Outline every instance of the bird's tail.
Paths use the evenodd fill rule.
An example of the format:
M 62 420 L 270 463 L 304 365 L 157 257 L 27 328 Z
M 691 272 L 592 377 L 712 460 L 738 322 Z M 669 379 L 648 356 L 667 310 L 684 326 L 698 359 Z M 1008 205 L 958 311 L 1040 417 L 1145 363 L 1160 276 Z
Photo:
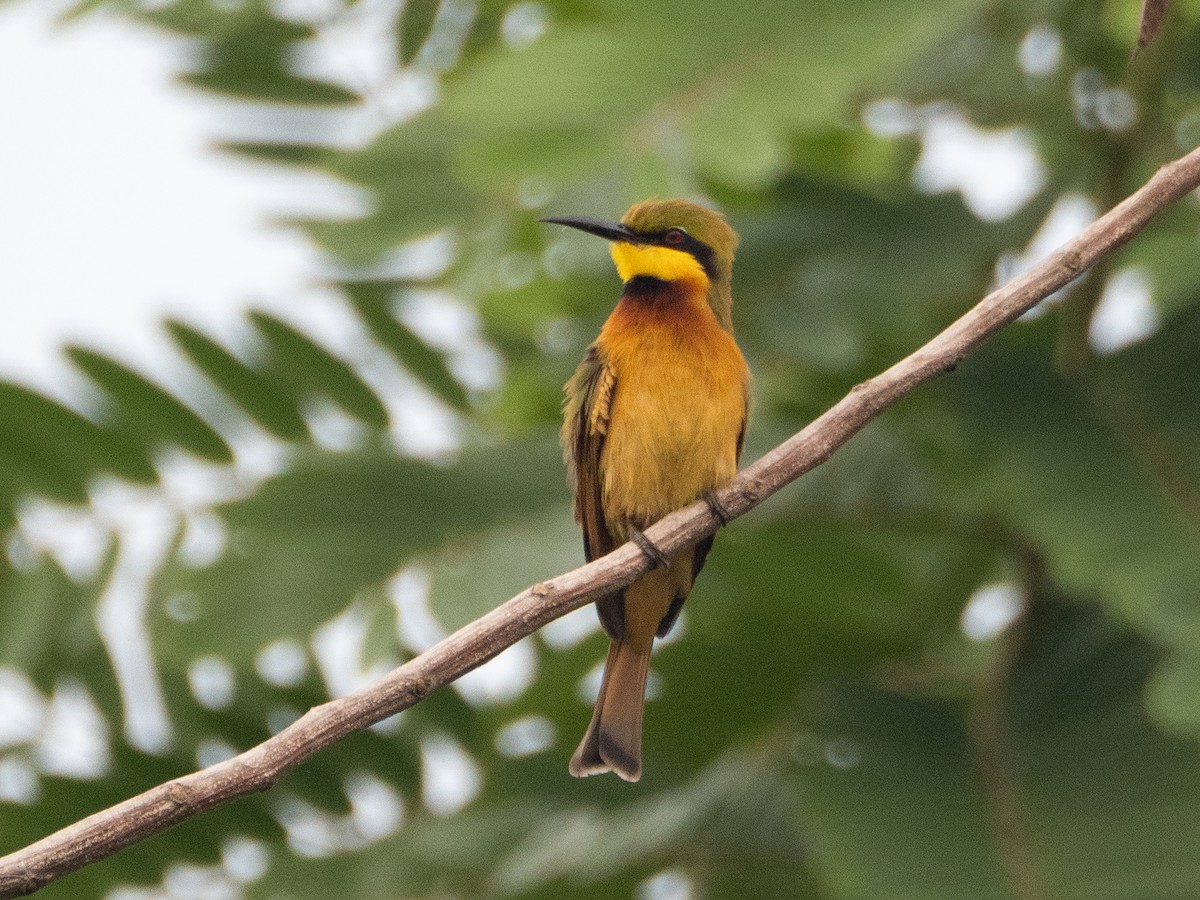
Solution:
M 626 781 L 634 782 L 640 778 L 642 761 L 642 729 L 645 688 L 650 659 L 649 647 L 644 651 L 634 647 L 631 642 L 614 640 L 610 646 L 603 677 L 591 722 L 581 743 L 570 761 L 569 770 L 573 776 L 580 777 L 612 771 Z

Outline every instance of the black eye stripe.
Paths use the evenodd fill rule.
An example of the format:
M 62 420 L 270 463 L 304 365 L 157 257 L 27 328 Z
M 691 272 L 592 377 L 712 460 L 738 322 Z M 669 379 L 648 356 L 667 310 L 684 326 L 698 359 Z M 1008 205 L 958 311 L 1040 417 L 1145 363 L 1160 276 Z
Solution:
M 641 240 L 648 244 L 661 246 L 689 253 L 696 258 L 710 279 L 718 278 L 715 255 L 712 249 L 706 244 L 691 236 L 685 229 L 678 227 L 673 227 L 657 232 L 641 232 Z M 672 240 L 672 235 L 678 233 L 679 239 Z
M 689 237 L 682 247 L 692 254 L 699 262 L 711 280 L 717 277 L 715 261 L 715 255 L 710 247 L 701 242 Z

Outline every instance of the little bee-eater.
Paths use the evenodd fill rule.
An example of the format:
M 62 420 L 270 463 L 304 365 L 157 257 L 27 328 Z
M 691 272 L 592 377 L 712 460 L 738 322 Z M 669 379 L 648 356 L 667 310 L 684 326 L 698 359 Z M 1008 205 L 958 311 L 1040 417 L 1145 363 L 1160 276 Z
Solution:
M 665 636 L 673 625 L 712 544 L 711 537 L 666 559 L 640 531 L 669 513 L 703 497 L 723 523 L 727 517 L 712 492 L 734 479 L 744 437 L 748 406 L 749 371 L 733 336 L 731 282 L 737 235 L 720 214 L 682 199 L 636 203 L 618 223 L 581 217 L 544 219 L 607 239 L 624 287 L 619 302 L 566 388 L 561 436 L 577 521 L 582 525 L 586 559 L 592 561 L 631 539 L 660 564 L 616 595 L 597 601 L 598 616 L 611 641 L 593 719 L 568 768 L 577 777 L 611 771 L 633 782 L 641 776 L 644 693 L 654 638 Z

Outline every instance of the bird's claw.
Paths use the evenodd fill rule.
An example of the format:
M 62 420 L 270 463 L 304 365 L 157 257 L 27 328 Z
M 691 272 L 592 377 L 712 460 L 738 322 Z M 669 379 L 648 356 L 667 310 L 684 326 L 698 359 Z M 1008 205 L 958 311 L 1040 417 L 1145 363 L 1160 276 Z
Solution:
M 631 541 L 636 544 L 651 562 L 655 568 L 659 567 L 668 568 L 671 560 L 641 531 L 630 526 L 629 531 Z
M 715 492 L 711 490 L 707 490 L 701 495 L 715 518 L 719 520 L 721 526 L 723 527 L 729 524 L 733 517 L 717 497 Z

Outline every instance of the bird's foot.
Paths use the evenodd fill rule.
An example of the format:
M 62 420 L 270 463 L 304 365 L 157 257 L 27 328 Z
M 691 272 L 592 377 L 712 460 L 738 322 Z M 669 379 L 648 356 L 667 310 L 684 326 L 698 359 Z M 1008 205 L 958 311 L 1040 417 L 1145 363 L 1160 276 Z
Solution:
M 670 560 L 643 532 L 632 526 L 628 526 L 628 531 L 632 542 L 636 544 L 651 562 L 654 568 L 662 567 L 669 568 Z
M 718 519 L 722 527 L 728 525 L 733 518 L 732 514 L 728 510 L 717 497 L 715 492 L 711 490 L 707 490 L 701 496 L 708 506 L 714 517 Z

